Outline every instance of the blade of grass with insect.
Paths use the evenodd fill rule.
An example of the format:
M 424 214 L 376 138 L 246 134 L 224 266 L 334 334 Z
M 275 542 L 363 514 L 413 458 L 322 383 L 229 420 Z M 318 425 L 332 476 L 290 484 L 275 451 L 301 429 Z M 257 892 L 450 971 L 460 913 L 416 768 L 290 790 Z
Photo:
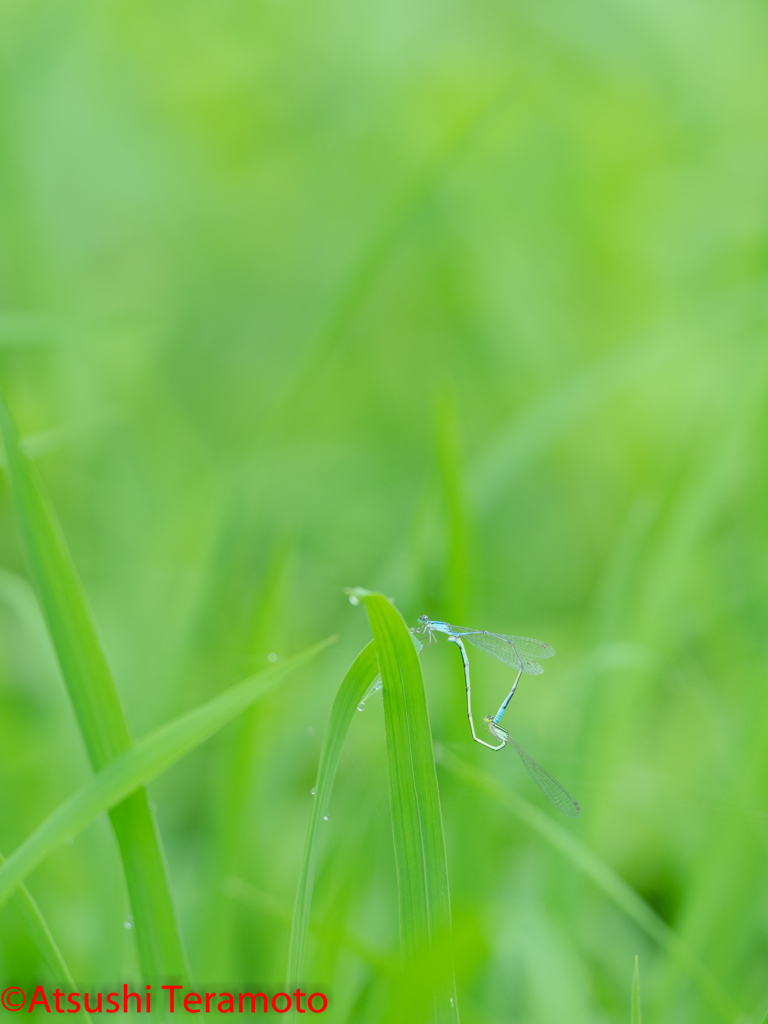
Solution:
M 4 399 L 0 394 L 0 425 L 6 453 L 8 475 L 24 552 L 93 770 L 98 771 L 131 748 L 131 740 L 115 684 L 98 640 L 85 597 L 61 529 L 31 463 L 19 447 L 17 432 Z M 187 969 L 168 884 L 160 841 L 145 793 L 138 789 L 120 806 L 112 807 L 110 816 L 123 863 L 135 925 L 135 933 L 142 973 L 149 983 L 169 978 L 186 979 Z
M 732 1022 L 740 1010 L 701 964 L 688 946 L 626 882 L 559 823 L 518 795 L 444 748 L 439 749 L 439 764 L 456 776 L 500 802 L 519 819 L 526 823 L 610 898 L 613 903 L 662 948 L 666 950 L 675 963 L 697 987 L 712 1009 L 725 1022 Z
M 31 835 L 11 854 L 0 868 L 0 906 L 29 873 L 68 838 L 77 834 L 100 814 L 122 801 L 130 794 L 157 776 L 199 745 L 269 691 L 288 674 L 307 663 L 336 639 L 330 638 L 228 689 L 224 693 L 148 734 L 94 776 L 59 805 Z
M 404 963 L 419 962 L 429 950 L 439 953 L 444 971 L 437 970 L 437 959 L 423 962 L 432 969 L 423 971 L 420 981 L 422 993 L 431 985 L 434 1020 L 440 1024 L 458 1021 L 458 1010 L 453 973 L 450 963 L 451 916 L 446 853 L 430 727 L 421 668 L 411 634 L 398 611 L 382 594 L 363 594 L 371 625 L 383 686 L 391 812 L 399 895 L 401 950 Z
M 302 976 L 318 851 L 319 825 L 327 811 L 344 741 L 354 713 L 369 687 L 379 673 L 374 643 L 370 642 L 358 655 L 342 681 L 333 704 L 321 751 L 314 797 L 305 845 L 299 882 L 292 920 L 287 970 L 287 990 L 292 992 L 294 983 L 298 984 Z

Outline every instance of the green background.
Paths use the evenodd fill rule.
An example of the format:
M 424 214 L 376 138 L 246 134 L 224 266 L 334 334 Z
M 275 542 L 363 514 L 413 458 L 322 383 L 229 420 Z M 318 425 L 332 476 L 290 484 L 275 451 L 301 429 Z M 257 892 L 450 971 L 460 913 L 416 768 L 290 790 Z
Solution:
M 768 1005 L 767 746 L 766 344 L 768 16 L 759 3 L 462 2 L 116 2 L 7 0 L 0 11 L 0 379 L 63 522 L 135 735 L 140 735 L 266 664 L 334 632 L 339 644 L 151 786 L 192 971 L 201 986 L 283 985 L 289 923 L 324 723 L 343 671 L 369 636 L 365 613 L 348 605 L 341 588 L 358 584 L 391 594 L 411 624 L 419 614 L 549 640 L 558 653 L 541 678 L 525 678 L 511 711 L 513 734 L 581 800 L 582 818 L 563 825 L 614 868 L 687 940 L 750 1022 Z M 610 1024 L 628 1021 L 633 955 L 640 953 L 646 1021 L 679 1024 L 717 1020 L 686 977 L 577 870 L 500 806 L 441 772 L 462 1019 L 469 1024 Z M 380 696 L 354 721 L 323 838 L 307 984 L 328 991 L 337 1023 L 381 1021 L 389 983 L 379 959 L 397 950 L 396 899 Z M 90 771 L 28 584 L 4 481 L 0 495 L 0 849 L 7 855 Z M 47 861 L 28 880 L 76 977 L 95 989 L 138 977 L 120 861 L 106 818 Z M 493 756 L 468 742 L 459 655 L 444 642 L 423 654 L 434 739 L 549 810 L 509 750 Z M 0 914 L 0 979 L 27 986 L 48 975 L 10 908 Z M 510 672 L 476 651 L 472 658 L 478 718 L 498 705 Z

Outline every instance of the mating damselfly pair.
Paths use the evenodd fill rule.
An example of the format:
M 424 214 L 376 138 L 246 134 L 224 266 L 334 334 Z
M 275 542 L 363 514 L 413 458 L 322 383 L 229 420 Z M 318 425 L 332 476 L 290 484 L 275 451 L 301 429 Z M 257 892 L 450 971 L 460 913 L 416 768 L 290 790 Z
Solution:
M 457 626 L 422 615 L 417 626 L 411 632 L 429 636 L 427 647 L 435 641 L 434 633 L 443 633 L 460 651 L 464 670 L 467 702 L 467 713 L 473 740 L 497 752 L 508 745 L 512 746 L 535 782 L 550 802 L 566 816 L 574 818 L 580 814 L 579 804 L 564 787 L 545 771 L 499 723 L 516 690 L 522 674 L 538 675 L 544 671 L 537 659 L 545 659 L 554 656 L 554 650 L 548 643 L 530 638 L 495 633 Z M 511 689 L 494 716 L 486 716 L 484 722 L 492 736 L 499 741 L 498 745 L 489 743 L 477 736 L 472 715 L 470 668 L 466 649 L 464 645 L 465 641 L 518 671 Z

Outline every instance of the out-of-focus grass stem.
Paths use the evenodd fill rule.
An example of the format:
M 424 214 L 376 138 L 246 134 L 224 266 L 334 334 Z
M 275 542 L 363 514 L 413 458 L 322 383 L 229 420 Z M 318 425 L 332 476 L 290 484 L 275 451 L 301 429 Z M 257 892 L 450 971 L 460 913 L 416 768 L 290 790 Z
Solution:
M 456 401 L 454 394 L 443 390 L 435 402 L 435 430 L 439 479 L 441 486 L 447 534 L 447 546 L 445 572 L 445 616 L 453 621 L 462 622 L 467 617 L 465 613 L 470 602 L 470 535 L 467 504 L 464 491 L 462 446 L 460 440 Z
M 65 984 L 73 991 L 77 986 L 47 923 L 35 900 L 24 885 L 20 885 L 11 897 L 10 902 L 24 921 L 30 936 L 45 960 L 52 973 L 60 984 Z M 0 853 L 0 865 L 4 864 L 4 857 Z
M 359 654 L 343 679 L 333 703 L 329 721 L 323 741 L 305 845 L 291 928 L 287 969 L 287 983 L 288 991 L 302 980 L 306 944 L 318 852 L 319 830 L 328 808 L 334 781 L 345 737 L 354 714 L 369 687 L 379 673 L 375 648 L 372 641 Z
M 456 776 L 492 797 L 532 828 L 578 870 L 593 881 L 623 913 L 669 954 L 671 959 L 695 984 L 710 1007 L 727 1024 L 732 1021 L 739 1011 L 736 1005 L 702 965 L 689 947 L 624 880 L 597 856 L 588 849 L 567 829 L 514 792 L 442 747 L 439 752 L 439 764 Z
M 25 554 L 92 767 L 98 772 L 131 748 L 131 740 L 115 684 L 100 645 L 76 570 L 57 520 L 33 468 L 19 446 L 16 430 L 4 400 L 0 395 L 0 429 L 4 441 L 8 474 Z M 111 807 L 110 816 L 121 854 L 130 897 L 142 974 L 150 984 L 170 979 L 187 979 L 187 969 L 172 902 L 159 838 L 145 792 L 138 788 L 120 805 Z
M 143 786 L 199 745 L 273 688 L 282 678 L 309 661 L 334 641 L 332 637 L 231 687 L 219 696 L 170 722 L 144 737 L 100 771 L 59 805 L 31 835 L 11 854 L 0 868 L 0 906 L 31 871 L 68 838 L 74 836 L 102 812 L 120 803 L 128 795 Z
M 632 983 L 631 1006 L 631 1024 L 642 1024 L 641 992 L 640 987 L 639 956 L 636 955 L 635 959 Z

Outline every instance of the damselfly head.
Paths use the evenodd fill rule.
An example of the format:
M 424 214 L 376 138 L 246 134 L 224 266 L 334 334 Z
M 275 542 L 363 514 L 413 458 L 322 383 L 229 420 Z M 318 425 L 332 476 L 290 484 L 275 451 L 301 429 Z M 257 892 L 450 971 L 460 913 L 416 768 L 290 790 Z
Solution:
M 423 615 L 419 616 L 418 621 L 424 624 L 425 624 L 429 621 L 429 617 L 426 615 Z

